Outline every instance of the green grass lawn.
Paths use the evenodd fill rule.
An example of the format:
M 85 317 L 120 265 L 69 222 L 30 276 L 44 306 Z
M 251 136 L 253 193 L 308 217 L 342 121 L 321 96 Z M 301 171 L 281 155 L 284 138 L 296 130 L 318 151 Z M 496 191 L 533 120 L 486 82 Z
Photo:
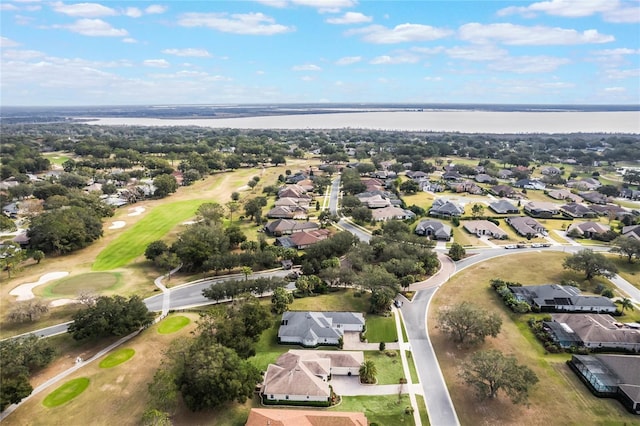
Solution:
M 52 152 L 50 153 L 45 153 L 44 152 L 43 157 L 47 158 L 52 164 L 59 165 L 61 166 L 63 163 L 70 159 L 69 153 L 56 152 Z
M 261 371 L 266 371 L 268 364 L 275 362 L 279 356 L 291 349 L 302 349 L 302 346 L 296 345 L 282 345 L 277 343 L 277 336 L 279 324 L 279 317 L 277 320 L 274 315 L 274 325 L 262 333 L 259 340 L 255 345 L 256 355 L 248 359 L 251 364 Z M 320 348 L 323 349 L 330 349 L 328 348 Z
M 173 228 L 180 223 L 194 216 L 197 209 L 205 200 L 190 200 L 171 203 L 164 205 L 158 206 L 151 211 L 142 219 L 129 229 L 125 231 L 102 251 L 98 255 L 92 267 L 93 271 L 103 271 L 115 269 L 126 265 L 136 258 L 142 255 L 149 243 L 163 238 Z
M 409 369 L 411 377 L 412 383 L 416 384 L 420 382 L 419 378 L 413 357 L 411 351 L 405 351 L 406 356 Z
M 188 318 L 180 315 L 170 316 L 162 321 L 160 323 L 157 330 L 159 334 L 169 334 L 174 333 L 178 331 L 189 324 L 192 321 Z
M 112 368 L 116 366 L 125 362 L 134 356 L 136 350 L 129 348 L 122 348 L 112 352 L 99 363 L 99 368 Z
M 426 406 L 423 395 L 416 395 L 416 400 L 418 407 L 422 424 L 424 426 L 429 426 L 430 424 L 427 411 Z
M 66 297 L 73 298 L 77 297 L 80 292 L 85 291 L 97 294 L 101 294 L 105 291 L 110 290 L 115 290 L 123 286 L 124 282 L 121 273 L 97 272 L 99 273 L 88 273 L 64 278 L 56 281 L 40 290 L 43 297 L 49 298 L 60 297 Z
M 398 340 L 397 330 L 394 316 L 382 316 L 369 314 L 366 318 L 366 337 L 369 343 L 390 342 L 394 342 Z
M 404 394 L 399 399 L 397 395 L 373 396 L 348 396 L 342 397 L 342 401 L 339 405 L 329 408 L 329 410 L 336 411 L 347 411 L 364 412 L 369 422 L 369 426 L 408 425 L 414 425 L 413 416 L 405 413 L 405 409 L 411 406 L 408 395 Z
M 296 298 L 293 303 L 289 306 L 289 310 L 294 311 L 341 311 L 364 312 L 368 312 L 370 295 L 368 293 L 358 297 L 354 297 L 355 291 L 352 289 L 339 289 L 338 291 L 332 292 L 327 294 L 302 298 Z
M 372 360 L 375 364 L 377 371 L 376 379 L 378 385 L 399 384 L 399 380 L 404 377 L 402 363 L 399 351 L 395 350 L 388 350 L 384 351 L 364 351 L 365 360 Z
M 67 382 L 49 394 L 43 401 L 43 405 L 46 407 L 51 408 L 59 406 L 71 400 L 83 392 L 89 386 L 90 382 L 89 378 L 82 377 L 80 378 L 74 379 Z
M 620 276 L 628 281 L 633 285 L 638 288 L 640 288 L 640 262 L 634 259 L 634 263 L 628 263 L 627 258 L 619 255 L 612 255 L 614 254 L 606 256 L 614 262 L 618 269 L 618 273 Z

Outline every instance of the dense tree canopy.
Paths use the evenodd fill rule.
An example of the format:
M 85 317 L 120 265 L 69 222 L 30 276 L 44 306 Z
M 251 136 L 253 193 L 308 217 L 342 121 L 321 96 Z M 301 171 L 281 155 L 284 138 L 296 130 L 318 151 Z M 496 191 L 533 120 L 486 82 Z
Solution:
M 64 254 L 83 248 L 102 236 L 103 232 L 101 217 L 93 210 L 86 208 L 73 206 L 71 207 L 47 211 L 33 218 L 27 234 L 30 240 L 29 244 L 31 248 L 41 250 L 45 253 Z
M 617 268 L 613 262 L 600 253 L 597 253 L 590 249 L 584 249 L 568 257 L 564 260 L 563 267 L 566 269 L 571 269 L 576 271 L 585 273 L 585 278 L 589 280 L 597 276 L 611 277 L 617 273 Z
M 438 323 L 442 332 L 450 335 L 455 342 L 472 344 L 483 342 L 487 336 L 496 337 L 500 331 L 502 320 L 497 313 L 490 313 L 483 309 L 469 302 L 464 301 L 438 313 Z
M 122 336 L 132 332 L 153 322 L 154 314 L 150 312 L 139 296 L 132 296 L 128 299 L 118 295 L 111 297 L 104 296 L 97 298 L 95 304 L 74 314 L 73 321 L 69 326 L 68 331 L 75 340 L 81 340 L 86 338 L 114 336 Z

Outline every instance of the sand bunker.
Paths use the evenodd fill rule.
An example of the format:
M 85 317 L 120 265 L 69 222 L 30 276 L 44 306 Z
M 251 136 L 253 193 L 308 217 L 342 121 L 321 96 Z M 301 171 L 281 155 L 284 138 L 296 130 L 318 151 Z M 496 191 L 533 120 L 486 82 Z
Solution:
M 68 275 L 68 272 L 53 272 L 42 275 L 38 281 L 34 283 L 26 283 L 19 286 L 11 290 L 9 294 L 17 297 L 16 301 L 22 301 L 32 299 L 36 296 L 31 291 L 36 287 L 44 284 L 50 281 L 56 280 L 64 277 Z
M 133 211 L 127 215 L 129 216 L 136 216 L 142 214 L 146 209 L 143 207 L 135 207 L 128 210 Z
M 51 302 L 49 304 L 50 307 L 56 307 L 65 305 L 69 304 L 80 303 L 80 301 L 73 299 L 64 298 L 62 299 L 58 299 Z
M 113 229 L 118 229 L 123 228 L 126 224 L 126 222 L 124 221 L 114 221 L 108 229 L 112 230 Z

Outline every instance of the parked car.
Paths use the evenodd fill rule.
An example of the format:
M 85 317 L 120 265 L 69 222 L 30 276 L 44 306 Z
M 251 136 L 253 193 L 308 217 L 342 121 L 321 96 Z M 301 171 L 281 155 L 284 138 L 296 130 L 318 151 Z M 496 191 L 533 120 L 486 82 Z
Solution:
M 505 245 L 504 248 L 507 249 L 517 249 L 518 247 L 516 245 L 512 244 L 508 245 Z

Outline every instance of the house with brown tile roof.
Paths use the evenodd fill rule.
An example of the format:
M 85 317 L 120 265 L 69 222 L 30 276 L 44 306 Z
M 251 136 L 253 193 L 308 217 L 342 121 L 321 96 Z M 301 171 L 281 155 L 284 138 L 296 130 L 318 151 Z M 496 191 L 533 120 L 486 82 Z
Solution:
M 277 206 L 267 212 L 266 216 L 269 218 L 303 219 L 306 219 L 308 216 L 308 211 L 306 208 L 299 206 Z
M 463 226 L 466 231 L 479 237 L 484 236 L 488 236 L 492 238 L 501 239 L 507 239 L 508 234 L 493 223 L 487 220 L 474 220 L 470 221 L 464 221 Z
M 275 236 L 279 236 L 291 234 L 298 232 L 314 230 L 319 229 L 319 225 L 314 222 L 298 221 L 287 219 L 277 219 L 267 224 L 264 228 L 265 231 L 271 235 Z
M 360 412 L 347 412 L 329 411 L 313 410 L 281 409 L 252 408 L 245 426 L 352 426 L 368 426 L 368 421 L 364 413 Z
M 578 195 L 573 193 L 566 189 L 555 189 L 551 190 L 547 193 L 548 196 L 557 200 L 570 200 L 576 203 L 581 203 L 584 199 Z
M 277 402 L 285 405 L 287 401 L 296 402 L 323 402 L 330 403 L 331 391 L 328 381 L 333 376 L 341 375 L 348 376 L 357 376 L 361 365 L 364 361 L 364 354 L 360 351 L 334 351 L 302 350 L 291 350 L 279 357 L 274 365 L 270 363 L 265 374 L 261 393 L 265 402 Z
M 580 222 L 582 223 L 575 222 L 570 225 L 567 229 L 567 234 L 571 234 L 575 233 L 579 234 L 582 238 L 586 238 L 590 239 L 596 236 L 604 234 L 611 230 L 610 225 L 602 224 L 598 222 L 588 221 L 590 222 Z
M 395 206 L 389 206 L 379 209 L 374 209 L 372 212 L 372 216 L 373 220 L 378 221 L 386 221 L 394 219 L 401 220 L 410 219 L 415 217 L 415 213 L 410 210 L 403 209 Z
M 325 239 L 330 235 L 330 231 L 323 229 L 316 229 L 314 230 L 304 230 L 292 233 L 289 237 L 280 237 L 276 239 L 276 245 L 278 245 L 287 248 L 294 248 L 302 250 Z

